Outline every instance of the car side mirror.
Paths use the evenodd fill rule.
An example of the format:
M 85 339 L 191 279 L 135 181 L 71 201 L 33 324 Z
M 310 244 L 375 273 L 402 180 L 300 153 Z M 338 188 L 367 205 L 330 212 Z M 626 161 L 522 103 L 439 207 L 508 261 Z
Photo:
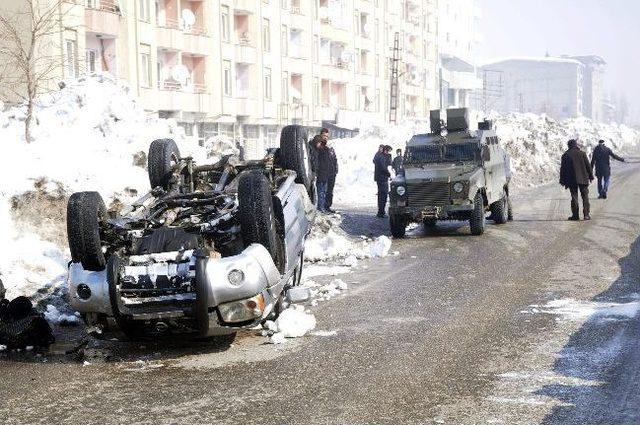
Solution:
M 485 161 L 489 161 L 491 160 L 491 156 L 489 146 L 484 145 L 483 147 L 482 145 L 481 156 L 482 160 Z

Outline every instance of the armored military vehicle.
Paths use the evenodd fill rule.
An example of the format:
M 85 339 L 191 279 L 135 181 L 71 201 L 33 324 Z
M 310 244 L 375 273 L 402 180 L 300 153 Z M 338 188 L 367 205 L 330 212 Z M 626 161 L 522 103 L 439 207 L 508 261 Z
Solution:
M 470 131 L 467 108 L 448 109 L 446 125 L 440 118 L 440 111 L 431 111 L 431 134 L 416 134 L 407 142 L 404 159 L 404 175 L 396 176 L 391 183 L 389 216 L 392 235 L 397 238 L 404 237 L 407 224 L 411 222 L 423 222 L 426 228 L 435 227 L 437 220 L 468 220 L 472 235 L 481 235 L 485 229 L 487 212 L 491 212 L 491 219 L 497 224 L 502 224 L 513 218 L 509 197 L 510 163 L 507 153 L 500 147 L 498 138 L 490 121 L 479 122 L 477 131 Z

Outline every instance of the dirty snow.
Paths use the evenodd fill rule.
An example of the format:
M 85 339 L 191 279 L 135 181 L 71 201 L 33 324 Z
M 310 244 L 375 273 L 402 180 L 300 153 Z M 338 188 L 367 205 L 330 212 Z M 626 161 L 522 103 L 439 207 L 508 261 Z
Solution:
M 50 304 L 46 306 L 46 310 L 44 313 L 45 319 L 50 322 L 55 324 L 68 325 L 74 325 L 79 323 L 79 317 L 73 314 L 69 314 L 61 313 L 56 306 Z
M 636 317 L 640 311 L 640 300 L 635 300 L 624 303 L 619 303 L 599 301 L 582 301 L 568 298 L 553 300 L 543 305 L 531 305 L 526 313 L 542 313 L 555 315 L 562 319 L 574 321 L 582 321 L 587 319 L 594 320 L 604 320 L 631 319 Z
M 282 312 L 275 322 L 266 323 L 266 328 L 274 332 L 270 339 L 271 343 L 277 344 L 285 342 L 285 338 L 294 338 L 301 337 L 314 329 L 316 325 L 316 320 L 314 315 L 306 312 L 303 306 L 295 305 Z

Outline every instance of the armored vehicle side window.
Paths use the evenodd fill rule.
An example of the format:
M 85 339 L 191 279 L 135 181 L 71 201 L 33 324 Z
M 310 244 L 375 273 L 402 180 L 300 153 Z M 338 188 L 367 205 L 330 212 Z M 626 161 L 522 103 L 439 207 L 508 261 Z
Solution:
M 455 143 L 451 144 L 434 144 L 422 146 L 413 146 L 407 147 L 405 161 L 405 163 L 410 164 L 437 163 L 450 162 L 466 162 L 470 161 L 477 162 L 480 157 L 480 151 L 477 143 Z

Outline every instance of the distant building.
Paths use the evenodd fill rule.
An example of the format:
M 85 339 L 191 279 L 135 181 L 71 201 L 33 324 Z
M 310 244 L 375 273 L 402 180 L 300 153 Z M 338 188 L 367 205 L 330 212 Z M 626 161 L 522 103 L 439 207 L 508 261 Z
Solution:
M 463 107 L 470 106 L 470 96 L 472 92 L 482 87 L 482 82 L 476 74 L 476 53 L 481 42 L 479 27 L 481 16 L 481 9 L 478 0 L 440 0 L 438 4 L 438 44 L 440 60 L 441 94 L 441 102 L 443 107 Z
M 481 102 L 486 110 L 495 110 L 499 112 L 514 112 L 544 114 L 556 119 L 561 119 L 578 117 L 583 115 L 583 94 L 585 65 L 579 60 L 568 58 L 542 57 L 521 57 L 504 59 L 483 65 L 479 71 L 483 84 L 484 100 Z
M 584 65 L 583 76 L 583 115 L 597 122 L 601 122 L 606 121 L 604 106 L 604 74 L 606 63 L 601 57 L 594 55 L 588 55 L 586 56 L 564 56 L 568 58 L 577 60 Z

